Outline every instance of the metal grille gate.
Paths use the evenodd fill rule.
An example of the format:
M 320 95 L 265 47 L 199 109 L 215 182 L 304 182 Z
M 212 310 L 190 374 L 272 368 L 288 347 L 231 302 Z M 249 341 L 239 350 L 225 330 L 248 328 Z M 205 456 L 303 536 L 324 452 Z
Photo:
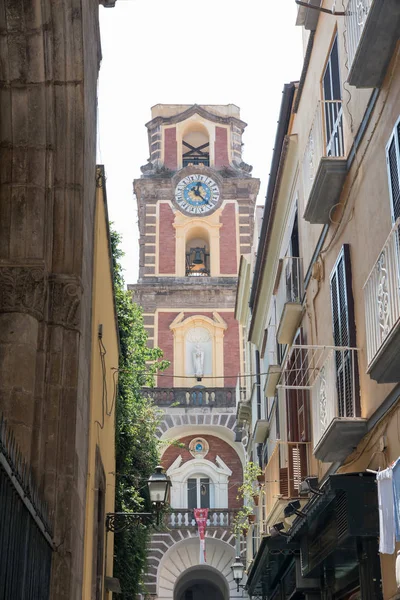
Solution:
M 39 506 L 38 497 L 33 487 L 32 480 L 28 469 L 22 460 L 12 436 L 6 433 L 6 423 L 0 418 L 0 600 L 48 600 L 49 594 L 52 553 L 53 549 L 49 529 L 43 516 L 44 507 Z

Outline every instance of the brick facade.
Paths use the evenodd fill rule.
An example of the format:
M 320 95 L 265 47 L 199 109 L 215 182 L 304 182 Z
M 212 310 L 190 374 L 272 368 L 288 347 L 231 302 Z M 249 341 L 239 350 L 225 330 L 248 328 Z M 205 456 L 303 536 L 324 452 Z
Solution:
M 173 333 L 169 328 L 177 313 L 173 312 L 169 313 L 162 312 L 158 314 L 158 345 L 163 351 L 165 359 L 170 361 L 171 364 L 167 370 L 163 371 L 162 375 L 158 379 L 158 384 L 162 387 L 173 387 L 174 342 Z
M 215 129 L 215 167 L 218 168 L 229 165 L 228 148 L 228 132 L 226 128 L 217 126 Z
M 177 150 L 176 129 L 175 127 L 164 130 L 164 166 L 172 170 L 176 170 L 177 166 Z
M 238 270 L 237 255 L 236 222 L 236 211 L 234 203 L 230 203 L 225 206 L 221 215 L 220 244 L 220 271 L 222 275 L 229 274 L 236 274 Z
M 201 435 L 201 437 L 207 441 L 209 445 L 209 451 L 205 458 L 214 464 L 218 455 L 232 471 L 228 487 L 228 507 L 215 507 L 218 508 L 240 508 L 242 502 L 237 499 L 238 489 L 242 481 L 243 476 L 242 463 L 237 453 L 229 444 L 215 436 L 209 435 Z M 178 456 L 182 456 L 182 464 L 194 459 L 188 449 L 190 441 L 196 436 L 194 434 L 182 438 L 177 441 L 184 444 L 184 448 L 174 446 L 170 446 L 165 452 L 162 458 L 162 465 L 167 470 Z
M 224 372 L 225 378 L 224 385 L 227 387 L 234 387 L 236 384 L 236 378 L 240 371 L 240 351 L 239 328 L 238 322 L 235 319 L 233 311 L 232 313 L 223 313 L 223 317 L 228 326 L 224 336 Z
M 161 203 L 159 210 L 159 236 L 158 243 L 159 265 L 159 274 L 175 274 L 175 230 L 173 226 L 174 218 L 174 214 L 171 207 L 165 203 Z

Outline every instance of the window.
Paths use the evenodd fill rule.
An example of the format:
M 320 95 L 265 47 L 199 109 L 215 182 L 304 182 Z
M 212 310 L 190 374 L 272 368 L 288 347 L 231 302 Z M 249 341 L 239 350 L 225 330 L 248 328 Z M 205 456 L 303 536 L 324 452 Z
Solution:
M 305 341 L 303 332 L 300 328 L 293 343 L 300 346 L 296 351 L 292 352 L 288 365 L 288 374 L 286 378 L 286 383 L 289 387 L 286 391 L 287 415 L 287 440 L 293 442 L 304 442 L 309 441 L 309 392 L 305 389 L 301 389 L 301 383 L 307 368 L 307 350 L 300 348 L 305 345 Z
M 325 123 L 326 156 L 339 157 L 344 155 L 343 125 L 342 118 L 341 83 L 340 78 L 338 48 L 337 36 L 336 35 L 322 80 L 323 103 Z
M 400 118 L 399 118 L 386 147 L 386 156 L 391 204 L 391 213 L 393 224 L 400 216 Z
M 199 476 L 200 477 L 189 478 L 187 482 L 187 506 L 189 509 L 198 508 L 210 508 L 210 482 L 209 478 Z
M 336 379 L 338 402 L 338 417 L 352 417 L 357 416 L 359 409 L 359 402 L 357 398 L 358 384 L 358 371 L 354 356 L 349 349 L 356 347 L 355 333 L 354 308 L 351 284 L 351 275 L 350 252 L 348 245 L 344 245 L 338 258 L 330 279 L 331 302 L 332 312 L 334 345 L 344 349 L 335 353 Z

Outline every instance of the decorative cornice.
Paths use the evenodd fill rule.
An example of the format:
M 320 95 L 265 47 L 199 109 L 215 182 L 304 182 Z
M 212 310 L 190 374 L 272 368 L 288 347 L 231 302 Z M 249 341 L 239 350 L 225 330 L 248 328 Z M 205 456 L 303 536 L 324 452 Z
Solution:
M 18 312 L 27 313 L 39 320 L 43 320 L 46 295 L 46 275 L 42 266 L 4 266 L 0 268 L 0 312 L 4 313 L 9 312 Z
M 78 277 L 63 275 L 52 275 L 49 280 L 49 322 L 53 324 L 62 326 L 66 328 L 80 331 L 81 318 L 81 308 L 82 286 L 80 279 Z
M 224 117 L 208 111 L 201 106 L 196 104 L 194 104 L 183 112 L 169 117 L 163 117 L 159 116 L 146 123 L 147 129 L 152 129 L 159 125 L 168 125 L 177 123 L 185 120 L 191 117 L 192 115 L 197 114 L 205 119 L 210 121 L 227 125 L 233 123 L 235 124 L 243 131 L 247 125 L 245 122 L 235 117 L 231 116 Z

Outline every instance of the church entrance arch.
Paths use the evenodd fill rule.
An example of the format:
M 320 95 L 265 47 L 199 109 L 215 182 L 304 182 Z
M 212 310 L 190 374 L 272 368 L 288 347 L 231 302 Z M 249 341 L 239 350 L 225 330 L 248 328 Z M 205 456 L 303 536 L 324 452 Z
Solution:
M 188 569 L 177 579 L 174 589 L 173 600 L 229 600 L 229 586 L 224 576 L 219 571 L 208 565 L 198 565 Z

